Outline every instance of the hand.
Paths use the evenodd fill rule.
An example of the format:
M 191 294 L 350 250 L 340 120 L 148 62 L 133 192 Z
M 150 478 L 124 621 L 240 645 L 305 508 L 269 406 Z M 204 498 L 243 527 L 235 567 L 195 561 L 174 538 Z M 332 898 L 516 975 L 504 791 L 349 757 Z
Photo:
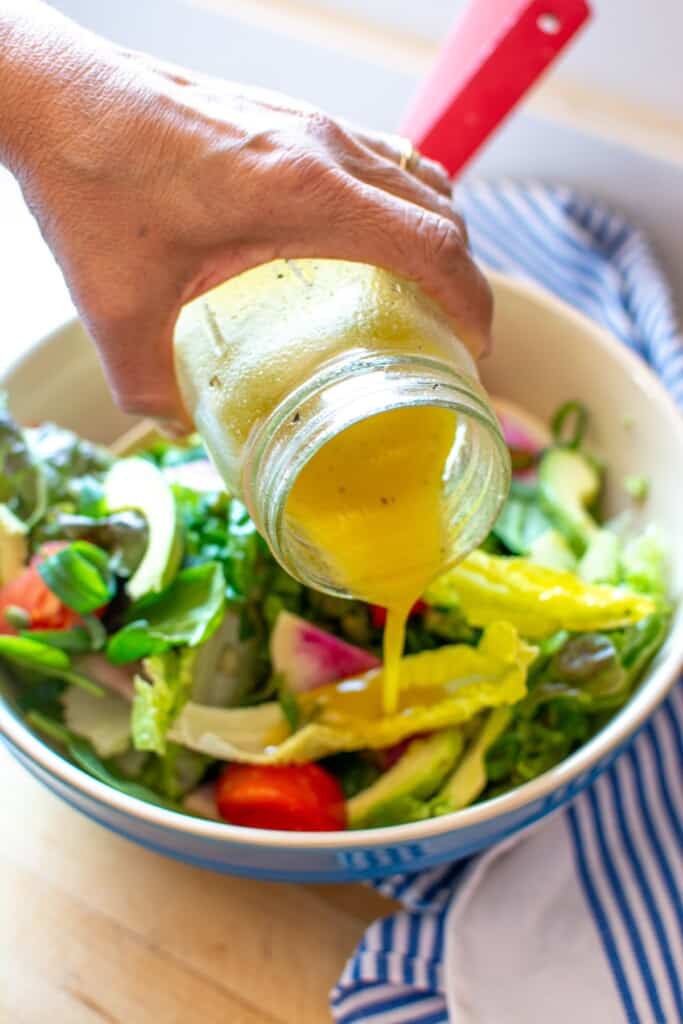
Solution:
M 442 306 L 476 355 L 488 346 L 492 304 L 487 283 L 468 254 L 464 224 L 451 205 L 449 181 L 440 166 L 421 158 L 412 172 L 398 167 L 399 154 L 390 139 L 348 127 L 314 109 L 277 95 L 186 72 L 137 54 L 118 51 L 65 22 L 64 59 L 52 85 L 48 67 L 37 107 L 42 117 L 59 118 L 59 133 L 47 148 L 41 119 L 10 161 L 46 239 L 58 259 L 79 310 L 100 351 L 115 398 L 124 409 L 175 422 L 184 417 L 173 370 L 171 335 L 181 305 L 233 275 L 277 257 L 324 257 L 354 260 L 379 265 L 417 283 Z M 46 47 L 46 59 L 55 67 L 54 46 Z

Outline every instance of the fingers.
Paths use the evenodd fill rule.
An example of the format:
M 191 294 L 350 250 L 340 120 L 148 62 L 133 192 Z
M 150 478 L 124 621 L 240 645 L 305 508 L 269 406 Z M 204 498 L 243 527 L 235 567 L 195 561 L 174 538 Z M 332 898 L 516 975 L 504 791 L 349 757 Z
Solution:
M 342 121 L 350 136 L 376 155 L 396 165 L 400 164 L 401 152 L 397 144 L 400 137 L 370 131 Z M 445 169 L 442 165 L 416 152 L 416 159 L 411 165 L 407 172 L 447 198 L 451 199 L 452 189 L 452 184 Z
M 383 190 L 453 222 L 466 242 L 466 233 L 463 219 L 446 196 L 406 169 L 402 169 L 395 162 L 373 154 L 370 158 L 362 161 L 348 157 L 340 159 L 342 166 L 359 180 L 375 188 Z
M 86 308 L 82 310 L 89 330 L 96 341 L 107 379 L 117 405 L 125 412 L 153 418 L 158 421 L 162 431 L 173 436 L 185 435 L 192 429 L 177 386 L 173 357 L 172 335 L 180 304 L 169 295 L 165 300 L 157 293 L 152 292 L 152 298 L 128 316 L 113 319 L 109 317 L 94 318 Z
M 336 186 L 334 202 L 330 202 L 326 214 L 300 224 L 297 235 L 292 229 L 270 257 L 301 258 L 312 257 L 350 260 L 379 266 L 415 283 L 441 307 L 452 321 L 456 332 L 476 359 L 490 349 L 492 313 L 492 298 L 488 282 L 469 254 L 462 232 L 452 217 L 445 217 L 381 190 L 358 182 L 349 185 L 347 178 L 346 187 Z

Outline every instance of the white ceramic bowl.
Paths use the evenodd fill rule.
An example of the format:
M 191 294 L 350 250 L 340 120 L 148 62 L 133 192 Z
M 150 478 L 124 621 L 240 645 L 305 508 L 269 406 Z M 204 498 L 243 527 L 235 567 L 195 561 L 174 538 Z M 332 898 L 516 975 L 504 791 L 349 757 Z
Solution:
M 22 723 L 6 705 L 0 707 L 0 729 L 10 749 L 32 774 L 72 805 L 117 832 L 158 851 L 197 864 L 232 873 L 289 880 L 324 881 L 377 877 L 468 855 L 532 823 L 568 801 L 610 763 L 660 703 L 680 673 L 683 661 L 683 608 L 678 608 L 666 643 L 633 698 L 596 737 L 554 769 L 510 793 L 454 814 L 418 823 L 384 829 L 342 833 L 304 834 L 254 830 L 185 817 L 138 801 L 106 787 L 63 759 Z M 669 540 L 672 590 L 677 598 L 683 588 L 683 419 L 655 376 L 635 357 L 600 328 L 564 304 L 526 282 L 491 273 L 496 299 L 496 350 L 483 368 L 484 382 L 493 393 L 510 398 L 544 419 L 565 399 L 581 398 L 592 410 L 591 440 L 609 464 L 608 510 L 615 513 L 622 504 L 621 482 L 627 474 L 645 474 L 652 483 L 644 515 L 659 524 Z M 43 340 L 5 375 L 3 386 L 9 391 L 12 410 L 22 422 L 32 423 L 51 418 L 99 442 L 110 442 L 132 422 L 113 407 L 90 342 L 78 322 L 70 322 Z

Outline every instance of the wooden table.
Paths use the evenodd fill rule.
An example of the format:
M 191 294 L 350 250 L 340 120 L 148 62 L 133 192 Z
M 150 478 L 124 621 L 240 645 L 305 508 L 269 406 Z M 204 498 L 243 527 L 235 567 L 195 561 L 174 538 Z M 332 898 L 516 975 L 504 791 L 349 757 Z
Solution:
M 235 879 L 188 866 L 147 851 L 87 820 L 40 786 L 1 748 L 0 903 L 2 910 L 0 957 L 0 1020 L 5 1024 L 177 1024 L 322 1024 L 330 1020 L 327 995 L 367 924 L 392 909 L 388 902 L 361 886 L 300 886 Z

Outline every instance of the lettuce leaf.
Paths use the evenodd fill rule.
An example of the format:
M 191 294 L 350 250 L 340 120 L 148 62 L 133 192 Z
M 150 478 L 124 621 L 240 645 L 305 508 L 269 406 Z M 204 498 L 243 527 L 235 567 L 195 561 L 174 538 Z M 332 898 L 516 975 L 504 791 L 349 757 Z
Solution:
M 137 750 L 152 751 L 160 755 L 166 754 L 166 735 L 171 724 L 190 694 L 192 686 L 196 651 L 186 649 L 179 651 L 169 651 L 146 659 L 142 665 L 147 679 L 136 675 L 131 724 L 133 744 Z
M 664 597 L 667 590 L 666 558 L 665 547 L 660 533 L 655 527 L 648 527 L 645 531 L 626 541 L 621 552 L 620 564 L 621 576 L 624 582 L 635 590 L 658 597 Z
M 432 584 L 426 595 L 428 603 L 444 608 L 460 607 L 469 623 L 476 626 L 486 626 L 499 619 L 509 622 L 525 637 L 541 638 L 563 629 L 575 632 L 617 629 L 639 621 L 656 611 L 656 604 L 651 598 L 628 590 L 586 583 L 571 573 L 539 566 L 523 558 L 510 558 L 488 554 L 480 550 L 472 553 L 458 565 Z
M 167 735 L 177 742 L 215 758 L 256 763 L 294 763 L 315 760 L 337 752 L 388 747 L 409 736 L 466 722 L 485 708 L 513 704 L 525 696 L 527 670 L 538 651 L 523 642 L 510 624 L 497 621 L 486 630 L 477 648 L 461 644 L 402 658 L 397 713 L 381 716 L 382 669 L 372 670 L 357 679 L 322 687 L 298 697 L 305 724 L 293 734 L 279 703 L 272 702 L 251 708 L 218 709 L 187 702 Z
M 97 755 L 106 759 L 125 752 L 130 744 L 131 718 L 131 705 L 116 694 L 107 693 L 99 698 L 76 687 L 68 686 L 62 697 L 65 725 L 74 733 L 90 741 Z

